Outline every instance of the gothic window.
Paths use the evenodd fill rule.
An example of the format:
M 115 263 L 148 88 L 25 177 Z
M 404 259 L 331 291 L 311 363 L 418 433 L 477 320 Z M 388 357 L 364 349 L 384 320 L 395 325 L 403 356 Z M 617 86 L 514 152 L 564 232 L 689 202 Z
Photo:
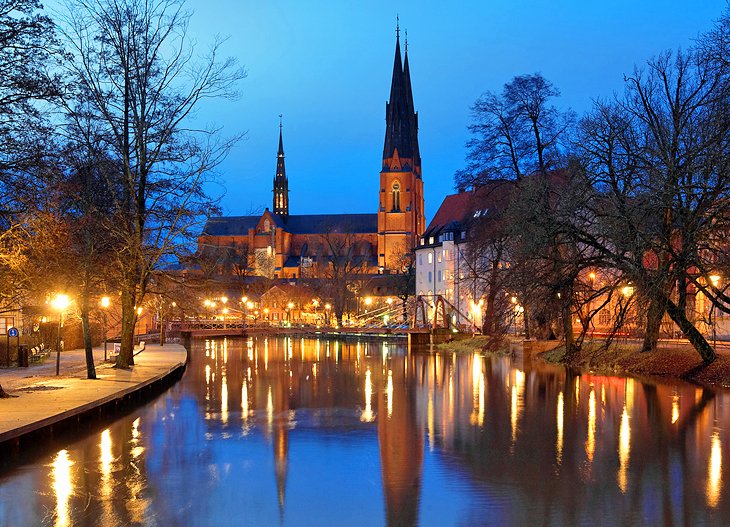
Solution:
M 270 223 L 268 219 L 265 219 L 264 224 L 264 232 L 268 232 L 270 229 Z
M 392 212 L 400 212 L 400 186 L 398 182 L 395 182 L 392 187 Z

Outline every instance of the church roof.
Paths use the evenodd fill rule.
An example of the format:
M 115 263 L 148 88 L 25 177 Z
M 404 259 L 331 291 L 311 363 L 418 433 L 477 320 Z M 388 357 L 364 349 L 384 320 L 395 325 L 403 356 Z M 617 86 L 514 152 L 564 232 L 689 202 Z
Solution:
M 290 215 L 286 221 L 274 214 L 277 226 L 282 228 L 287 232 L 295 234 L 317 234 L 329 232 L 363 234 L 377 232 L 377 214 L 330 214 L 308 215 Z M 203 229 L 202 236 L 222 236 L 247 235 L 249 229 L 255 229 L 262 216 L 230 216 L 210 218 Z
M 247 234 L 249 229 L 255 228 L 261 216 L 229 216 L 227 217 L 211 217 L 206 223 L 203 229 L 202 236 L 230 236 Z
M 286 224 L 285 230 L 295 234 L 313 234 L 330 232 L 359 234 L 364 233 L 377 233 L 377 213 L 373 214 L 332 214 L 310 215 L 290 215 Z

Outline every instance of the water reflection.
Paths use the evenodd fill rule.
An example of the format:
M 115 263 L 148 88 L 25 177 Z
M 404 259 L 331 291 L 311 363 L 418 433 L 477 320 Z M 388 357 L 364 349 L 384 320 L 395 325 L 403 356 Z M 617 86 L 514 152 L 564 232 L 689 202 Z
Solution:
M 567 525 L 605 523 L 655 525 L 678 524 L 722 524 L 730 515 L 726 431 L 730 422 L 730 396 L 682 384 L 661 384 L 614 377 L 577 374 L 527 359 L 433 353 L 408 353 L 397 343 L 340 342 L 271 338 L 197 342 L 184 379 L 156 401 L 37 462 L 0 476 L 0 525 L 221 525 L 342 524 L 346 518 L 348 525 L 427 525 L 514 524 Z
M 59 527 L 66 527 L 71 525 L 71 519 L 69 507 L 69 500 L 73 491 L 70 468 L 73 464 L 70 460 L 68 451 L 64 449 L 58 452 L 52 466 L 53 488 L 56 500 L 56 508 L 54 526 Z

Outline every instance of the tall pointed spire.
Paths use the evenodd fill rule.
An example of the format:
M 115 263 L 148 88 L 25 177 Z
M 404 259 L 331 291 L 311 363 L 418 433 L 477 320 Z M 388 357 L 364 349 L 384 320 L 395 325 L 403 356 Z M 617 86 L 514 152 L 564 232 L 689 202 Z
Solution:
M 397 152 L 397 158 L 411 160 L 405 163 L 420 174 L 420 159 L 417 134 L 418 129 L 417 115 L 414 109 L 407 52 L 405 56 L 405 66 L 402 62 L 399 37 L 400 29 L 398 20 L 396 30 L 396 46 L 389 102 L 386 105 L 386 132 L 383 156 L 383 169 L 388 171 L 391 167 L 390 160 L 394 160 Z M 404 167 L 398 161 L 392 166 Z
M 288 188 L 288 180 L 286 175 L 283 144 L 283 129 L 282 116 L 280 113 L 279 138 L 276 172 L 274 180 L 274 185 L 273 212 L 283 217 L 284 220 L 288 219 L 289 211 Z

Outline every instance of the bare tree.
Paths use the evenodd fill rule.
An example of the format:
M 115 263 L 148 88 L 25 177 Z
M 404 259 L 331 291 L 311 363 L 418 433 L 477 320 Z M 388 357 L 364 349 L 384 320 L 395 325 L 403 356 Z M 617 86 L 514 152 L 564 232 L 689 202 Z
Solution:
M 339 232 L 334 229 L 326 229 L 324 233 L 319 236 L 321 243 L 320 248 L 316 257 L 312 275 L 319 285 L 319 295 L 330 300 L 337 320 L 341 326 L 348 300 L 352 294 L 352 286 L 360 275 L 364 272 L 368 263 L 366 254 L 360 251 L 357 236 L 343 229 L 344 232 Z
M 182 2 L 174 0 L 68 0 L 66 14 L 60 30 L 74 60 L 68 61 L 69 75 L 89 100 L 85 110 L 97 126 L 103 141 L 100 146 L 121 166 L 116 182 L 120 192 L 113 195 L 115 237 L 126 241 L 117 255 L 122 305 L 122 343 L 117 365 L 124 368 L 133 363 L 132 350 L 137 308 L 142 302 L 150 279 L 176 258 L 201 227 L 201 217 L 215 210 L 215 203 L 207 196 L 205 184 L 211 178 L 211 170 L 221 161 L 238 137 L 220 142 L 219 130 L 194 126 L 191 121 L 193 111 L 207 98 L 236 96 L 233 87 L 244 75 L 232 59 L 219 60 L 222 41 L 216 38 L 206 58 L 199 58 L 186 32 L 190 18 Z M 66 104 L 71 123 L 76 110 L 73 104 Z
M 727 217 L 727 194 L 730 184 L 727 156 L 730 136 L 730 119 L 728 115 L 728 92 L 725 72 L 707 60 L 702 53 L 691 50 L 686 52 L 666 53 L 648 62 L 646 69 L 638 69 L 626 82 L 626 93 L 611 103 L 600 103 L 583 124 L 580 139 L 584 165 L 596 191 L 586 206 L 594 220 L 592 229 L 583 229 L 581 238 L 604 255 L 612 267 L 621 271 L 648 303 L 644 350 L 655 350 L 662 318 L 666 312 L 689 340 L 707 364 L 715 359 L 715 352 L 687 315 L 687 290 L 689 282 L 699 282 L 696 268 L 705 276 L 706 268 L 700 263 L 716 235 L 717 219 Z

